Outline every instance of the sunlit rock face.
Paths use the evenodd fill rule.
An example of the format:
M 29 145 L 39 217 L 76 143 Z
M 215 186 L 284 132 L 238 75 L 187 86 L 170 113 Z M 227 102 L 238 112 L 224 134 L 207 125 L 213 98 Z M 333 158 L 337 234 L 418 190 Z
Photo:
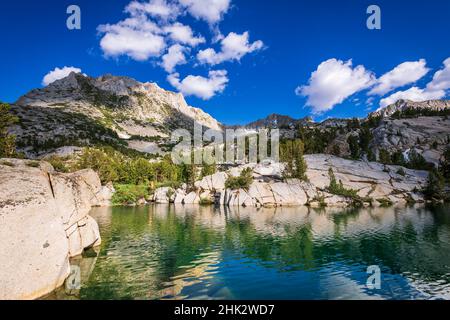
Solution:
M 0 159 L 0 243 L 0 299 L 32 299 L 41 297 L 63 284 L 70 271 L 69 258 L 80 255 L 84 249 L 99 245 L 101 241 L 98 225 L 88 214 L 93 206 L 108 204 L 107 200 L 111 195 L 101 185 L 98 175 L 93 170 L 85 170 L 69 174 L 57 174 L 48 163 L 13 159 Z
M 384 121 L 382 125 L 373 130 L 374 138 L 371 145 L 375 148 L 388 150 L 390 152 L 401 151 L 407 156 L 409 151 L 413 149 L 419 153 L 429 162 L 438 165 L 442 155 L 448 144 L 450 133 L 450 119 L 442 117 L 419 117 L 410 119 L 389 119 Z

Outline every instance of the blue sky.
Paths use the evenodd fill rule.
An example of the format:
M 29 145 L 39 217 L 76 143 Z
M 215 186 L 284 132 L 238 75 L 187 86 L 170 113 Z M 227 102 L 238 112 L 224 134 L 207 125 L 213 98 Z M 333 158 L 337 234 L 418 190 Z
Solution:
M 417 100 L 448 97 L 450 84 L 450 47 L 449 0 L 412 1 L 400 0 L 381 1 L 347 0 L 342 1 L 242 0 L 141 0 L 124 12 L 132 0 L 111 0 L 31 1 L 1 2 L 0 27 L 2 48 L 0 52 L 0 101 L 13 102 L 31 89 L 42 87 L 43 77 L 56 68 L 74 67 L 91 76 L 98 76 L 106 73 L 129 76 L 144 82 L 155 82 L 165 89 L 185 92 L 188 104 L 202 108 L 225 124 L 243 124 L 264 117 L 271 113 L 280 113 L 298 118 L 311 115 L 317 120 L 333 117 L 365 116 L 368 112 L 396 99 L 406 97 Z M 81 8 L 81 30 L 68 30 L 66 26 L 66 8 L 74 3 Z M 366 8 L 374 3 L 381 8 L 381 30 L 368 30 Z M 186 62 L 179 65 L 161 64 L 171 46 L 173 55 L 165 60 L 172 61 L 183 54 Z M 179 28 L 174 31 L 173 26 L 189 27 L 192 32 L 190 37 Z M 128 18 L 138 25 L 131 27 L 123 21 Z M 126 38 L 130 28 L 134 31 L 132 40 Z M 171 12 L 157 11 L 165 7 L 171 7 Z

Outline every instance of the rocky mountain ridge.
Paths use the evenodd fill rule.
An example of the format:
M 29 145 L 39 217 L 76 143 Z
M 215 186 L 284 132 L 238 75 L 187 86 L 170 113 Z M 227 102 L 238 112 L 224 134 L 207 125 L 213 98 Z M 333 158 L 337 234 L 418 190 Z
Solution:
M 307 117 L 299 119 L 295 119 L 289 116 L 273 113 L 265 118 L 257 120 L 242 126 L 234 126 L 237 127 L 241 127 L 249 129 L 271 128 L 276 129 L 285 129 L 294 128 L 300 125 L 306 125 L 313 122 L 312 117 Z
M 279 128 L 282 139 L 293 139 L 298 137 L 298 128 L 303 127 L 311 130 L 310 137 L 315 137 L 323 133 L 327 134 L 326 140 L 334 136 L 334 140 L 328 142 L 326 147 L 313 153 L 324 153 L 336 154 L 335 150 L 340 149 L 340 156 L 349 157 L 348 137 L 359 134 L 359 129 L 352 128 L 352 119 L 328 119 L 319 123 L 313 122 L 311 118 L 296 119 L 284 115 L 274 114 L 243 126 L 224 126 L 208 114 L 187 104 L 183 95 L 164 90 L 154 83 L 142 83 L 130 78 L 107 75 L 95 78 L 72 72 L 67 78 L 56 81 L 45 88 L 33 90 L 19 99 L 12 107 L 12 111 L 19 117 L 20 123 L 11 129 L 11 133 L 17 136 L 17 144 L 20 151 L 30 158 L 40 158 L 49 153 L 97 144 L 108 145 L 124 150 L 130 150 L 153 155 L 161 155 L 171 150 L 170 135 L 173 130 L 181 128 L 192 131 L 195 123 L 219 131 L 228 128 L 254 130 L 262 128 Z M 450 124 L 446 118 L 439 115 L 450 110 L 450 100 L 437 100 L 418 102 L 400 100 L 394 104 L 370 114 L 367 118 L 358 120 L 362 123 L 376 119 L 377 124 L 371 128 L 372 138 L 369 146 L 375 151 L 385 149 L 391 152 L 407 152 L 414 147 L 430 162 L 437 164 L 450 139 Z M 402 114 L 408 115 L 408 119 L 398 118 Z
M 419 102 L 408 100 L 398 100 L 398 101 L 384 108 L 382 108 L 370 114 L 367 118 L 376 117 L 388 118 L 392 116 L 397 112 L 403 112 L 409 110 L 425 110 L 433 112 L 437 112 L 446 110 L 450 110 L 450 100 L 431 100 Z
M 142 83 L 130 78 L 107 75 L 96 78 L 92 78 L 81 74 L 72 73 L 67 77 L 57 81 L 42 89 L 35 89 L 25 95 L 12 105 L 12 111 L 20 118 L 20 124 L 14 127 L 11 132 L 18 137 L 19 147 L 30 155 L 36 150 L 73 145 L 84 145 L 99 141 L 118 144 L 143 152 L 153 150 L 158 153 L 158 146 L 167 142 L 170 137 L 171 130 L 181 128 L 193 131 L 195 122 L 206 128 L 221 131 L 223 126 L 212 117 L 200 109 L 189 106 L 182 95 L 162 89 L 154 83 Z

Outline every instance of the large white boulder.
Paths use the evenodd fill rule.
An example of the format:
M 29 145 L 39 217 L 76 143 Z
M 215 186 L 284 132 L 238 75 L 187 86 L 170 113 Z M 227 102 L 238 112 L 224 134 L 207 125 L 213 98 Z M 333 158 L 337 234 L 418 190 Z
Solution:
M 270 186 L 274 196 L 276 204 L 279 206 L 298 206 L 307 204 L 308 198 L 299 181 L 292 180 L 287 183 L 282 183 L 280 182 L 272 184 Z
M 269 161 L 264 161 L 261 163 L 257 164 L 253 170 L 254 173 L 256 177 L 261 176 L 265 177 L 264 176 L 276 178 L 281 178 L 283 174 L 284 168 L 285 167 L 282 163 Z
M 112 198 L 115 192 L 116 192 L 114 187 L 112 183 L 108 183 L 107 185 L 101 187 L 100 191 L 97 194 L 97 202 L 98 200 L 97 206 L 100 207 L 106 207 L 111 206 L 112 202 Z
M 218 172 L 218 173 L 208 176 L 204 177 L 201 181 L 196 182 L 195 186 L 200 189 L 207 191 L 220 191 L 225 189 L 225 184 L 228 177 L 227 173 L 222 172 Z
M 195 204 L 199 204 L 200 203 L 200 199 L 199 195 L 195 192 L 191 192 L 184 198 L 183 203 L 187 205 Z
M 177 189 L 176 192 L 174 200 L 174 204 L 182 204 L 184 201 L 185 196 L 186 198 L 186 192 L 182 189 Z
M 255 202 L 261 206 L 275 206 L 276 204 L 276 200 L 270 186 L 271 185 L 267 183 L 263 183 L 255 181 L 250 187 L 248 193 L 254 200 Z
M 79 254 L 86 248 L 100 244 L 100 236 L 97 223 L 88 214 L 92 206 L 97 204 L 97 193 L 101 188 L 100 179 L 91 169 L 72 174 L 56 174 L 50 164 L 24 160 L 8 159 L 0 159 L 0 299 L 35 299 L 47 294 L 63 284 L 70 272 L 69 258 Z
M 163 187 L 155 190 L 153 201 L 158 204 L 168 204 L 174 201 L 175 197 L 176 197 L 176 193 L 174 189 L 169 187 Z

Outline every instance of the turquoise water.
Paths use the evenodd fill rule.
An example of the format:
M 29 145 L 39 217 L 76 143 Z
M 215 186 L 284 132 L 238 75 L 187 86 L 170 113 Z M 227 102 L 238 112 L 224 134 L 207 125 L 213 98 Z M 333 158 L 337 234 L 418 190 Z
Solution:
M 71 292 L 72 296 L 62 292 L 56 293 L 52 298 L 61 299 L 77 298 L 84 299 L 435 299 L 450 298 L 450 207 L 375 208 L 371 209 L 318 211 L 306 208 L 248 209 L 241 208 L 229 209 L 206 207 L 155 206 L 139 208 L 100 208 L 93 210 L 92 216 L 99 222 L 103 243 L 97 255 L 88 253 L 83 259 L 74 259 L 73 263 L 81 267 L 81 289 Z M 369 276 L 367 268 L 373 265 L 380 267 L 380 289 L 369 289 L 366 284 Z

